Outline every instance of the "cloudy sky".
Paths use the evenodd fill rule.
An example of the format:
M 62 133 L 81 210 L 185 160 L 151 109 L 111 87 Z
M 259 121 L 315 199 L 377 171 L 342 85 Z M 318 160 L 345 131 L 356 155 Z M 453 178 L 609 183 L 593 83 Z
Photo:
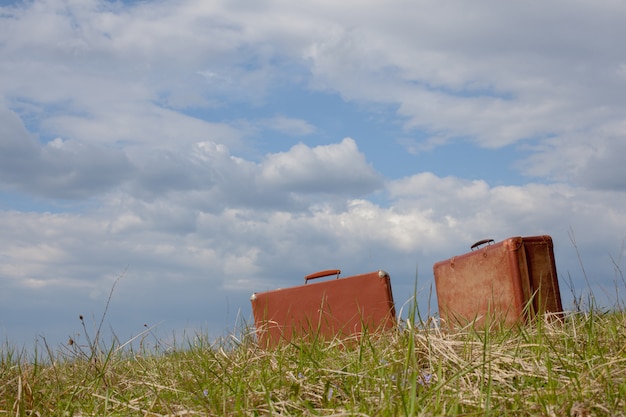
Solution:
M 67 0 L 0 1 L 0 336 L 18 346 L 45 337 L 49 343 L 60 343 L 83 332 L 78 317 L 84 314 L 88 327 L 98 323 L 116 280 L 104 326 L 124 341 L 151 325 L 162 340 L 200 331 L 217 336 L 230 332 L 239 320 L 250 321 L 250 293 L 302 283 L 304 274 L 335 267 L 348 275 L 386 269 L 391 275 L 396 304 L 402 305 L 411 297 L 417 275 L 420 309 L 435 305 L 432 263 L 466 252 L 477 239 L 544 234 L 552 235 L 565 307 L 572 308 L 573 295 L 590 290 L 609 307 L 626 292 L 623 276 L 626 230 L 626 4 L 614 0 L 492 1 L 402 0 L 316 1 L 170 0 L 146 1 Z

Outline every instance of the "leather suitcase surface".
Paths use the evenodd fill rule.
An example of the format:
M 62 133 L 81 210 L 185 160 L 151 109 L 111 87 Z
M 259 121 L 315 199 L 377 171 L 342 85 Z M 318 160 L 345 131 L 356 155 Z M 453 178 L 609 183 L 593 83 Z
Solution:
M 306 276 L 304 285 L 253 294 L 251 298 L 252 307 L 258 341 L 262 347 L 271 347 L 283 342 L 288 342 L 296 338 L 309 341 L 319 338 L 327 340 L 337 337 L 345 337 L 380 331 L 394 326 L 396 322 L 394 305 L 389 275 L 383 270 L 339 279 L 340 270 L 325 270 Z M 310 280 L 336 274 L 336 278 L 319 282 L 309 283 Z
M 487 319 L 510 325 L 521 322 L 525 322 L 536 315 L 550 312 L 557 313 L 562 312 L 562 307 L 553 251 L 553 241 L 549 235 L 525 237 L 511 237 L 495 244 L 493 240 L 486 240 L 478 242 L 471 247 L 471 252 L 438 262 L 433 266 L 440 317 L 443 324 L 449 326 L 464 325 L 473 322 L 480 327 Z

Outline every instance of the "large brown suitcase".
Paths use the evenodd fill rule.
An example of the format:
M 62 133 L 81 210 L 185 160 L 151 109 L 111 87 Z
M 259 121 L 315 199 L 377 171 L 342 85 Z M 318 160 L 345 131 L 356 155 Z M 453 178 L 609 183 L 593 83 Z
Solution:
M 312 341 L 318 338 L 325 340 L 337 337 L 357 336 L 366 332 L 375 332 L 395 326 L 395 311 L 389 275 L 383 270 L 339 279 L 340 270 L 326 270 L 305 276 L 305 285 L 252 294 L 251 301 L 257 336 L 260 345 L 264 347 L 272 347 L 282 342 L 288 342 L 295 338 L 306 341 Z M 307 283 L 312 279 L 324 277 L 336 274 L 336 279 L 312 283 Z
M 450 326 L 464 325 L 472 323 L 480 327 L 489 322 L 496 322 L 508 325 L 527 321 L 534 316 L 545 313 L 562 313 L 562 306 L 553 251 L 553 241 L 549 235 L 526 237 L 511 237 L 495 244 L 493 240 L 480 241 L 471 246 L 471 252 L 435 263 L 433 267 L 440 315 L 443 324 Z

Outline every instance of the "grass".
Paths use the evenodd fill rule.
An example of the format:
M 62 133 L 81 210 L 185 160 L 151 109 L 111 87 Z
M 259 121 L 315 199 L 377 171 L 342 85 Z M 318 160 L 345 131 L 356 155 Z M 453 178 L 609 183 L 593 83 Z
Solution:
M 137 348 L 114 341 L 105 346 L 96 336 L 83 345 L 77 342 L 54 350 L 44 344 L 43 349 L 28 355 L 5 344 L 0 349 L 0 416 L 310 416 L 381 416 L 412 415 L 427 416 L 472 415 L 559 416 L 624 416 L 626 408 L 626 311 L 619 309 L 603 312 L 593 310 L 568 314 L 563 322 L 539 319 L 527 326 L 515 329 L 497 328 L 448 332 L 437 327 L 435 321 L 410 318 L 393 331 L 381 334 L 366 335 L 358 341 L 287 345 L 268 352 L 258 348 L 246 327 L 229 337 L 213 343 L 206 335 L 198 335 L 167 352 Z

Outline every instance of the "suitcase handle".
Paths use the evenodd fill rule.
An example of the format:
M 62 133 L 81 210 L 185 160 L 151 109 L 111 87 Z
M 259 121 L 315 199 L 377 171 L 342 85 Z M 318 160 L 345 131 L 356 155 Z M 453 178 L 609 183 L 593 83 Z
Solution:
M 493 239 L 483 239 L 473 244 L 470 248 L 471 250 L 475 250 L 477 248 L 481 245 L 486 244 L 491 244 L 495 242 Z
M 304 277 L 305 281 L 305 285 L 309 280 L 328 276 L 333 275 L 337 275 L 336 279 L 338 279 L 341 272 L 338 268 L 333 270 L 325 270 L 314 273 L 307 275 Z

